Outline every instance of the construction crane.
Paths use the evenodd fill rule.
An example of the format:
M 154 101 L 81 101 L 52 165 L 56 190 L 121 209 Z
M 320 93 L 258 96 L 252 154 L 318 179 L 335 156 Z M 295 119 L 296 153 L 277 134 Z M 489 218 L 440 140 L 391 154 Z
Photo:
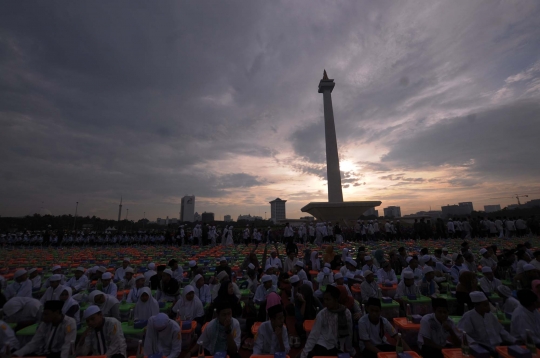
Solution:
M 521 206 L 520 198 L 524 197 L 528 197 L 528 195 L 524 194 L 515 194 L 515 196 L 507 197 L 489 198 L 492 199 L 500 199 L 513 198 L 517 199 L 518 205 Z

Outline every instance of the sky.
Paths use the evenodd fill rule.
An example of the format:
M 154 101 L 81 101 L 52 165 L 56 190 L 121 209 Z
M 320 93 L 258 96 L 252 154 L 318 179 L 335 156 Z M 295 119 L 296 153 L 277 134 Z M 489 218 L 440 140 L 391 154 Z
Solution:
M 534 0 L 512 1 L 329 1 L 307 0 L 283 1 L 200 1 L 3 2 L 0 8 L 0 216 L 21 216 L 35 213 L 74 214 L 77 201 L 79 215 L 116 219 L 121 195 L 128 219 L 178 217 L 182 195 L 196 195 L 196 212 L 213 211 L 217 219 L 244 214 L 270 217 L 270 201 L 278 197 L 287 201 L 287 218 L 305 216 L 299 209 L 311 201 L 327 201 L 322 95 L 316 92 L 324 68 L 336 84 L 332 95 L 345 201 L 380 200 L 383 206 L 398 205 L 404 215 L 470 200 L 478 210 L 489 204 L 514 204 L 513 194 L 530 194 L 521 201 L 540 198 L 540 3 Z

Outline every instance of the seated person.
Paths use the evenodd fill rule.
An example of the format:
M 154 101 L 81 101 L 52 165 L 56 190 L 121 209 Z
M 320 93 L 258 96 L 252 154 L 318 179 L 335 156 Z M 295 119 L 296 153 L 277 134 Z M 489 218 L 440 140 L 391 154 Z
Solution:
M 399 283 L 396 290 L 395 299 L 400 301 L 402 297 L 409 295 L 416 295 L 418 298 L 421 294 L 418 287 L 416 286 L 415 281 L 414 273 L 411 271 L 405 271 L 405 269 L 402 273 L 402 279 Z
M 365 271 L 367 271 L 376 272 L 378 269 L 378 267 L 374 264 L 373 259 L 371 256 L 365 256 L 364 259 L 365 260 L 365 264 L 362 268 L 363 273 L 364 271 L 364 277 L 365 275 Z
M 432 306 L 434 313 L 428 314 L 423 317 L 420 323 L 420 330 L 418 336 L 418 345 L 421 349 L 423 357 L 443 358 L 442 349 L 449 348 L 461 347 L 461 334 L 457 329 L 452 319 L 449 318 L 448 302 L 444 299 L 438 298 L 432 298 Z
M 508 287 L 504 285 L 499 285 L 501 286 L 498 286 L 497 290 L 500 296 L 503 300 L 502 308 L 503 312 L 510 314 L 512 314 L 515 309 L 520 305 L 519 301 L 515 298 L 514 298 L 512 294 L 512 290 Z
M 68 358 L 70 352 L 71 342 L 76 340 L 77 332 L 77 327 L 74 319 L 66 316 L 62 313 L 62 307 L 64 302 L 56 300 L 57 301 L 45 301 L 42 318 L 36 332 L 31 341 L 18 350 L 13 353 L 13 356 L 23 356 L 27 355 L 40 356 L 45 356 L 48 358 Z
M 128 266 L 125 270 L 124 277 L 120 282 L 120 287 L 121 285 L 122 290 L 129 290 L 133 287 L 135 286 L 134 272 L 133 268 L 129 267 Z
M 424 276 L 422 280 L 421 293 L 426 296 L 431 296 L 439 293 L 438 286 L 436 282 L 435 281 L 435 273 L 432 267 L 427 265 L 422 269 Z
M 261 278 L 262 283 L 257 289 L 253 301 L 254 303 L 260 305 L 258 317 L 258 321 L 262 322 L 266 320 L 266 313 L 265 309 L 267 296 L 272 292 L 276 292 L 277 290 L 273 284 L 273 280 L 271 275 L 266 275 Z
M 28 270 L 29 280 L 32 284 L 32 290 L 35 291 L 39 291 L 41 288 L 41 276 L 40 276 L 38 271 L 37 268 L 33 268 L 29 270 Z
M 131 303 L 137 303 L 139 300 L 140 295 L 142 291 L 141 291 L 145 286 L 145 279 L 144 275 L 140 275 L 136 277 L 135 278 L 135 284 L 130 290 L 127 297 L 126 302 Z
M 287 355 L 290 349 L 288 338 L 288 334 L 286 326 L 284 324 L 285 320 L 284 311 L 280 303 L 269 308 L 268 311 L 269 320 L 262 323 L 259 328 L 257 337 L 253 349 L 253 355 L 272 355 L 277 352 L 283 352 Z
M 317 281 L 319 284 L 319 286 L 326 286 L 326 285 L 334 283 L 334 276 L 332 271 L 330 267 L 326 267 L 326 265 L 330 265 L 329 264 L 325 264 L 325 266 L 318 274 L 317 277 Z
M 159 287 L 157 289 L 157 295 L 156 299 L 159 301 L 168 302 L 175 302 L 179 294 L 179 290 L 180 286 L 178 281 L 173 277 L 173 272 L 169 269 L 165 269 L 162 273 Z
M 199 298 L 195 294 L 194 289 L 191 285 L 187 285 L 183 290 L 182 296 L 173 307 L 172 310 L 182 321 L 197 321 L 197 329 L 204 324 L 205 312 L 202 303 Z
M 524 342 L 527 340 L 527 329 L 531 332 L 532 339 L 537 348 L 540 348 L 540 313 L 537 308 L 540 308 L 540 301 L 537 295 L 532 290 L 519 290 L 517 294 L 520 304 L 520 306 L 515 309 L 512 315 L 510 333 L 515 337 Z
M 77 356 L 87 356 L 92 355 L 101 356 L 106 356 L 110 358 L 127 358 L 126 350 L 127 346 L 121 324 L 115 317 L 105 317 L 98 306 L 92 305 L 84 311 L 83 318 L 89 326 L 81 336 L 77 346 Z
M 459 282 L 460 271 L 463 269 L 467 270 L 465 269 L 467 268 L 463 265 L 464 261 L 462 254 L 454 253 L 452 256 L 452 260 L 454 263 L 450 270 L 451 277 L 452 279 L 452 283 L 456 286 Z
M 491 267 L 483 267 L 482 269 L 483 277 L 479 280 L 479 284 L 481 289 L 484 293 L 496 293 L 497 287 L 501 285 L 502 284 L 500 280 L 494 277 L 494 275 Z
M 4 292 L 7 300 L 9 300 L 14 297 L 25 297 L 32 298 L 32 283 L 28 278 L 28 274 L 26 270 L 20 269 L 15 272 L 13 282 L 7 286 Z
M 232 311 L 233 317 L 241 317 L 242 313 L 242 309 L 240 301 L 234 293 L 234 287 L 232 282 L 228 281 L 223 281 L 220 286 L 217 296 L 214 300 L 208 312 L 210 316 L 213 312 L 219 302 L 225 301 L 229 304 Z M 213 317 L 208 317 L 206 318 L 210 319 Z
M 120 320 L 119 306 L 120 304 L 116 298 L 106 294 L 98 290 L 94 290 L 88 295 L 88 300 L 91 305 L 97 305 L 100 309 L 100 311 L 104 317 L 114 317 L 115 319 Z
M 80 308 L 79 304 L 76 300 L 72 298 L 72 291 L 70 287 L 64 286 L 64 288 L 60 296 L 60 301 L 65 302 L 62 309 L 62 313 L 67 316 L 75 319 L 77 326 L 80 322 Z
M 210 321 L 203 332 L 199 340 L 203 342 L 205 356 L 213 356 L 217 352 L 225 352 L 231 358 L 239 358 L 240 356 L 238 352 L 241 344 L 241 331 L 239 322 L 232 315 L 231 304 L 224 299 L 216 304 L 217 317 Z M 184 356 L 187 358 L 192 355 L 197 356 L 198 348 L 197 344 Z
M 344 284 L 344 278 L 342 274 L 341 273 L 337 273 L 336 275 L 335 273 L 334 280 L 335 280 L 333 284 L 332 285 L 337 287 L 340 286 L 344 286 L 346 289 L 348 293 L 348 295 L 352 297 L 352 293 L 350 290 L 349 286 Z
M 63 290 L 63 286 L 61 284 L 61 275 L 52 275 L 49 279 L 49 287 L 48 287 L 43 295 L 40 300 L 42 304 L 50 300 L 59 300 L 59 297 Z
M 201 301 L 204 307 L 207 304 L 211 303 L 212 299 L 212 297 L 209 286 L 205 283 L 204 278 L 201 274 L 197 274 L 193 279 L 190 284 L 194 289 L 195 294 Z
M 101 291 L 102 292 L 116 299 L 117 297 L 117 290 L 118 292 L 117 285 L 113 282 L 112 281 L 112 275 L 110 272 L 106 272 L 102 274 L 101 281 L 102 282 Z
M 360 285 L 362 301 L 364 303 L 366 303 L 370 297 L 379 298 L 379 291 L 380 289 L 374 279 L 374 273 L 369 270 L 364 271 L 364 276 L 365 280 Z
M 385 335 L 387 334 L 392 337 L 396 338 L 398 333 L 387 319 L 381 316 L 381 303 L 380 299 L 372 297 L 368 299 L 366 307 L 367 313 L 358 320 L 359 341 L 360 339 L 359 345 L 362 357 L 371 358 L 376 358 L 378 352 L 391 352 L 396 350 L 395 346 L 390 345 Z M 405 341 L 403 339 L 404 350 L 410 350 Z
M 385 284 L 383 283 L 397 284 L 398 281 L 395 272 L 392 268 L 389 261 L 386 261 L 382 264 L 382 268 L 378 269 L 377 272 L 378 279 L 378 283 Z
M 352 343 L 352 317 L 349 310 L 338 302 L 340 291 L 336 287 L 329 285 L 324 294 L 324 300 L 325 308 L 319 312 L 301 355 L 301 358 L 311 358 L 315 356 L 337 356 L 338 353 L 349 352 L 352 357 L 355 353 Z
M 159 305 L 157 301 L 154 297 L 152 297 L 150 288 L 144 287 L 139 290 L 138 296 L 138 300 L 135 306 L 134 311 L 134 320 L 147 320 L 151 317 L 157 315 L 160 311 Z
M 40 317 L 42 305 L 40 301 L 36 299 L 25 297 L 15 297 L 11 299 L 3 306 L 4 320 L 9 323 L 17 323 L 16 331 L 33 324 L 40 320 Z
M 144 342 L 144 353 L 146 357 L 158 353 L 160 353 L 168 358 L 179 358 L 181 353 L 182 345 L 182 339 L 181 328 L 177 322 L 171 319 L 164 313 L 160 313 L 155 316 L 151 317 L 148 321 Z
M 4 321 L 0 320 L 0 351 L 2 354 L 6 353 L 6 350 L 9 346 L 9 352 L 11 354 L 20 348 L 20 344 L 12 328 Z
M 295 291 L 295 296 L 293 300 L 294 304 L 295 326 L 296 330 L 300 337 L 305 336 L 305 332 L 303 328 L 303 324 L 305 320 L 313 320 L 317 317 L 317 312 L 322 306 L 318 299 L 314 295 L 312 288 L 308 285 L 305 284 L 300 286 Z
M 474 304 L 474 308 L 464 314 L 459 322 L 458 327 L 478 344 L 490 352 L 495 353 L 495 347 L 500 345 L 504 342 L 511 343 L 515 343 L 516 339 L 509 334 L 499 322 L 495 315 L 490 312 L 490 304 L 484 293 L 477 291 L 470 293 L 471 300 Z
M 72 288 L 74 294 L 78 293 L 80 291 L 86 290 L 88 287 L 89 282 L 88 278 L 85 274 L 84 276 L 85 270 L 83 267 L 79 267 L 75 270 L 74 275 L 74 277 L 70 278 L 66 285 Z
M 415 283 L 420 284 L 423 277 L 423 273 L 421 268 L 419 268 L 419 264 L 418 260 L 416 256 L 410 256 L 406 258 L 406 262 L 408 263 L 408 266 L 403 269 L 402 272 L 402 281 L 403 279 L 403 273 L 407 271 L 413 272 Z

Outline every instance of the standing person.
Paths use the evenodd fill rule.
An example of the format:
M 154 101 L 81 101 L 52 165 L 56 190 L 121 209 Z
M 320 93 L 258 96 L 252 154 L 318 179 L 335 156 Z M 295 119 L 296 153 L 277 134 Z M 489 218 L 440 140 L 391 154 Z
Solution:
M 77 327 L 74 319 L 63 314 L 62 309 L 64 302 L 56 300 L 45 302 L 42 318 L 42 322 L 39 325 L 36 332 L 31 341 L 18 350 L 12 353 L 15 356 L 23 356 L 31 354 L 35 356 L 46 356 L 49 358 L 68 358 L 70 354 L 70 350 L 71 342 L 75 342 L 77 333 Z
M 249 245 L 250 233 L 249 225 L 246 225 L 246 227 L 243 231 L 243 240 L 245 245 L 247 246 Z
M 284 242 L 288 244 L 289 243 L 293 241 L 294 233 L 293 229 L 291 228 L 289 223 L 287 222 L 285 226 L 283 235 L 284 239 Z
M 355 352 L 352 346 L 352 316 L 349 310 L 338 302 L 341 293 L 339 289 L 334 286 L 328 285 L 324 296 L 324 301 L 325 307 L 317 316 L 315 323 L 302 352 L 301 358 L 311 358 L 315 356 L 337 356 L 337 354 L 344 352 L 348 352 L 353 356 Z
M 459 332 L 452 319 L 449 318 L 448 302 L 444 299 L 438 298 L 433 298 L 432 303 L 433 313 L 423 316 L 420 323 L 420 330 L 418 336 L 418 344 L 424 357 L 443 358 L 442 349 L 457 347 L 461 346 L 461 339 L 462 334 Z
M 182 345 L 182 339 L 181 328 L 178 323 L 171 319 L 164 313 L 160 313 L 155 316 L 151 317 L 148 321 L 144 342 L 144 351 L 145 357 L 159 353 L 169 358 L 176 358 L 180 357 Z
M 105 317 L 98 306 L 92 305 L 85 310 L 83 318 L 89 326 L 81 336 L 77 346 L 77 356 L 103 355 L 109 358 L 127 358 L 126 351 L 127 347 L 121 324 L 116 318 L 110 317 Z
M 450 218 L 448 221 L 447 225 L 447 229 L 448 235 L 451 239 L 454 238 L 455 238 L 455 229 L 453 220 Z
M 312 222 L 311 224 L 310 222 L 309 229 L 309 239 L 311 244 L 313 244 L 315 240 L 315 229 Z

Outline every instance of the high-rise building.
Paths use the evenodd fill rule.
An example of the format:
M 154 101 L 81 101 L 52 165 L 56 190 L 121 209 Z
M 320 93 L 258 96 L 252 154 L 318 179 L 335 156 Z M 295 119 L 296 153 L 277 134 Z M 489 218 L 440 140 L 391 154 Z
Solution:
M 452 205 L 442 206 L 441 208 L 443 215 L 443 217 L 447 218 L 451 218 L 455 216 L 467 216 L 471 214 L 473 209 L 472 204 L 473 203 L 468 202 L 466 203 L 459 203 L 459 205 Z
M 473 203 L 471 202 L 462 202 L 457 204 L 461 207 L 466 207 L 469 212 L 469 215 L 474 210 L 473 207 Z
M 194 222 L 195 220 L 194 214 L 195 202 L 195 196 L 184 196 L 181 200 L 181 202 L 180 221 L 185 222 Z
M 203 212 L 201 216 L 202 220 L 202 222 L 209 223 L 214 221 L 214 213 L 210 212 Z
M 387 217 L 400 218 L 401 216 L 401 211 L 399 206 L 390 206 L 388 207 L 383 209 L 384 213 L 384 216 Z
M 283 200 L 279 198 L 276 198 L 276 199 L 270 202 L 271 206 L 271 219 L 275 222 L 281 220 L 285 220 L 286 218 L 286 210 L 285 206 L 286 200 Z
M 224 221 L 227 222 L 231 222 L 232 220 L 231 215 L 225 215 L 224 217 Z
M 495 204 L 497 205 L 484 205 L 484 210 L 487 214 L 488 213 L 499 211 L 501 210 L 501 208 L 500 204 Z
M 196 222 L 201 221 L 202 217 L 201 216 L 198 212 L 195 212 L 194 215 L 194 221 Z

